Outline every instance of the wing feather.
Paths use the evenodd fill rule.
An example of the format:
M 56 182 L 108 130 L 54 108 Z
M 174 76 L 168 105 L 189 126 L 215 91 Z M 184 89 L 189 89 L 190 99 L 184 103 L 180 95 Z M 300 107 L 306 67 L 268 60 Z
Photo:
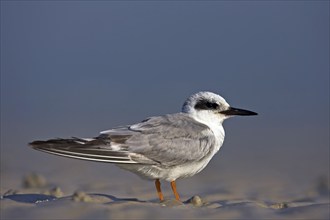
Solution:
M 172 166 L 191 162 L 201 160 L 213 151 L 215 140 L 213 132 L 205 125 L 196 121 L 184 113 L 178 113 L 162 116 L 152 117 L 134 125 L 117 128 L 102 132 L 99 136 L 91 139 L 87 139 L 74 137 L 69 139 L 53 139 L 45 141 L 35 141 L 30 144 L 34 149 L 53 154 L 72 158 L 112 163 L 141 164 Z
M 79 159 L 97 161 L 101 162 L 116 163 L 137 163 L 131 159 L 128 152 L 124 150 L 112 150 L 110 146 L 105 145 L 103 141 L 95 139 L 88 140 L 77 138 L 72 138 L 70 139 L 53 139 L 45 141 L 35 141 L 30 144 L 34 149 L 45 152 L 61 156 Z

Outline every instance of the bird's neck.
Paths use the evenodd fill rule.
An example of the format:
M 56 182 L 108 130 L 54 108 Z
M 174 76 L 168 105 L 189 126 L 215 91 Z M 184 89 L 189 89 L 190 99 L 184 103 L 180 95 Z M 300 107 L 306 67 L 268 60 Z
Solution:
M 221 116 L 216 115 L 205 111 L 206 112 L 191 113 L 192 117 L 199 122 L 207 126 L 211 129 L 215 136 L 217 140 L 218 144 L 222 145 L 225 136 L 225 132 L 223 127 L 222 124 L 224 120 Z

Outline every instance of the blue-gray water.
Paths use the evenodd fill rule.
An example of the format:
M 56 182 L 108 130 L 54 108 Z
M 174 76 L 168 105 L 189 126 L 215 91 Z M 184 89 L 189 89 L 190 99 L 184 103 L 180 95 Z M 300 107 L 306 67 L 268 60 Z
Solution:
M 99 170 L 113 172 L 126 178 L 135 178 L 121 172 L 111 165 L 74 161 L 34 151 L 27 146 L 29 141 L 54 137 L 97 136 L 98 132 L 115 126 L 137 122 L 149 116 L 180 111 L 183 102 L 190 94 L 202 90 L 208 90 L 221 94 L 233 106 L 258 112 L 260 116 L 247 118 L 239 117 L 225 121 L 226 139 L 223 147 L 203 172 L 185 183 L 199 182 L 198 190 L 203 191 L 203 178 L 212 176 L 211 180 L 219 183 L 224 187 L 235 181 L 251 183 L 269 177 L 308 188 L 313 181 L 321 177 L 329 178 L 329 1 L 269 1 L 263 2 L 191 1 L 124 1 L 44 1 L 1 1 L 1 190 L 6 190 L 27 172 L 60 172 L 62 161 L 87 167 L 96 167 L 93 173 Z M 227 183 L 223 176 L 229 178 Z

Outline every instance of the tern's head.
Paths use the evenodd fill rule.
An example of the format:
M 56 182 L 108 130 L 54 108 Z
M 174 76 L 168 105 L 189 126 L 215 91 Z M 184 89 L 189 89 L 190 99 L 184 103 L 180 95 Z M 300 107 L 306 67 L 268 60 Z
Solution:
M 203 122 L 210 122 L 221 123 L 227 118 L 237 115 L 245 116 L 252 115 L 257 115 L 257 113 L 251 111 L 230 107 L 230 106 L 223 97 L 214 93 L 210 92 L 200 92 L 195 94 L 194 94 L 188 98 L 185 102 L 183 106 L 182 111 L 191 115 L 196 119 Z

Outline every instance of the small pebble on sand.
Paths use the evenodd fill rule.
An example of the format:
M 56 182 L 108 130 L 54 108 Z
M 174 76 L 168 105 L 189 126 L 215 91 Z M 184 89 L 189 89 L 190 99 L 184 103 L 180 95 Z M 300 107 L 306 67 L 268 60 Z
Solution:
M 54 196 L 58 198 L 63 196 L 63 193 L 60 187 L 55 187 L 51 189 L 44 192 L 44 194 L 49 195 L 50 195 Z
M 200 196 L 196 195 L 192 197 L 188 200 L 187 201 L 188 204 L 193 204 L 191 205 L 199 207 L 203 205 L 204 205 L 205 201 L 204 203 Z
M 76 202 L 91 202 L 94 200 L 91 197 L 84 192 L 80 191 L 75 192 L 72 196 L 72 200 Z

